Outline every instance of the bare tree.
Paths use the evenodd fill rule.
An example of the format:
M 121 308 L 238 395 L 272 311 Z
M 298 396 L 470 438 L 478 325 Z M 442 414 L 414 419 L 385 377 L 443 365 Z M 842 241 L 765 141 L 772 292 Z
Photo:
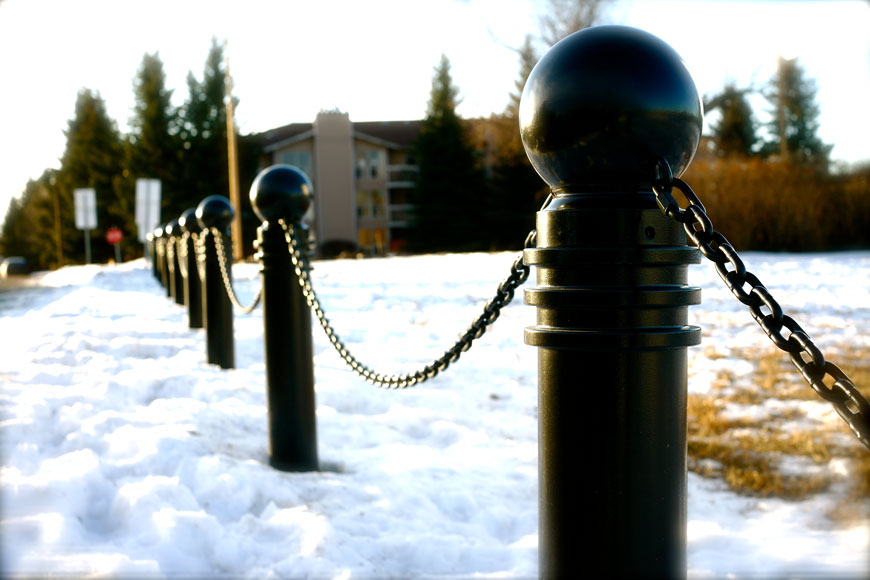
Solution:
M 548 0 L 545 13 L 540 16 L 539 23 L 541 38 L 547 45 L 552 45 L 572 33 L 599 23 L 603 17 L 605 6 L 613 0 Z
M 517 50 L 520 64 L 519 76 L 515 83 L 516 90 L 509 95 L 509 102 L 506 110 L 506 114 L 514 119 L 518 118 L 519 102 L 527 79 L 539 58 L 532 45 L 531 37 L 527 34 L 523 46 Z

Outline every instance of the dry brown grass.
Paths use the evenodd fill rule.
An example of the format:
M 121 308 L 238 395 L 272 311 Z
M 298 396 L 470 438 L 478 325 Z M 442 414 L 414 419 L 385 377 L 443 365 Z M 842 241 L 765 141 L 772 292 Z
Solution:
M 800 500 L 831 489 L 833 484 L 846 480 L 845 489 L 829 515 L 836 522 L 846 524 L 860 517 L 870 516 L 870 453 L 857 441 L 843 445 L 840 433 L 850 432 L 846 426 L 813 420 L 811 426 L 803 427 L 809 420 L 800 406 L 801 401 L 821 401 L 817 394 L 805 383 L 784 354 L 773 348 L 765 352 L 744 351 L 732 353 L 755 363 L 757 370 L 751 385 L 739 384 L 730 371 L 721 371 L 713 383 L 710 394 L 688 396 L 688 462 L 690 470 L 702 476 L 722 479 L 737 493 L 756 496 Z M 847 347 L 831 357 L 858 385 L 870 385 L 870 353 Z M 833 458 L 843 458 L 847 461 L 849 474 L 846 479 L 828 466 Z M 767 413 L 759 413 L 756 407 L 770 401 L 784 404 L 766 405 Z M 801 429 L 793 428 L 796 421 L 802 421 Z M 744 407 L 755 412 L 741 414 Z
M 741 250 L 802 251 L 841 248 L 865 248 L 870 241 L 868 223 L 870 209 L 870 168 L 861 168 L 853 173 L 836 176 L 823 174 L 811 167 L 754 158 L 705 158 L 698 156 L 683 177 L 702 200 L 717 230 L 723 233 L 734 247 Z

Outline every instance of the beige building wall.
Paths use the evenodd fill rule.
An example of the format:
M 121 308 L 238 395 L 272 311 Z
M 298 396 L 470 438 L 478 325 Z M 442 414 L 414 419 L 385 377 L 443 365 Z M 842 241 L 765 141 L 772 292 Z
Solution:
M 384 146 L 358 137 L 354 142 L 356 189 L 356 206 L 358 223 L 357 242 L 360 250 L 367 253 L 384 254 L 389 246 L 388 213 L 389 200 L 388 183 L 388 150 Z
M 411 194 L 416 180 L 417 167 L 409 157 L 407 122 L 365 123 L 353 125 L 347 113 L 335 112 L 320 112 L 313 124 L 296 123 L 265 134 L 272 141 L 263 150 L 269 157 L 265 164 L 291 164 L 304 171 L 311 180 L 314 188 L 314 203 L 304 219 L 312 229 L 321 252 L 324 243 L 343 242 L 355 244 L 362 253 L 382 255 L 391 251 L 401 251 L 412 216 Z M 330 248 L 327 253 L 331 253 L 344 248 Z
M 357 243 L 357 224 L 354 175 L 354 158 L 351 122 L 347 113 L 333 112 L 320 112 L 313 125 L 314 139 L 314 195 L 317 236 L 319 242 L 346 241 Z

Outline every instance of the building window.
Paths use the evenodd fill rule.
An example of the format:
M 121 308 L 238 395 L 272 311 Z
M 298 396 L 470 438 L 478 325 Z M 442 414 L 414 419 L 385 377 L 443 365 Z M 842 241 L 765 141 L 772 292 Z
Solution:
M 357 178 L 378 178 L 386 175 L 386 153 L 384 150 L 367 148 L 357 148 L 356 159 L 356 174 Z
M 294 166 L 304 172 L 311 180 L 312 172 L 312 156 L 310 151 L 298 150 L 293 151 L 283 151 L 280 155 L 280 163 Z
M 387 234 L 386 230 L 382 228 L 374 229 L 360 229 L 358 232 L 358 246 L 359 250 L 370 255 L 385 255 L 387 246 L 386 242 Z
M 385 216 L 387 211 L 386 204 L 386 193 L 382 190 L 359 190 L 357 193 L 357 216 L 362 218 L 369 217 L 376 217 Z

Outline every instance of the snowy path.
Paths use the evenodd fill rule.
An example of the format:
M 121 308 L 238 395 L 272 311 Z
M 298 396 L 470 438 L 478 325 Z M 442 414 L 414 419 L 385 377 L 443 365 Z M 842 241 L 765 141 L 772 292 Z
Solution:
M 385 391 L 360 382 L 344 365 L 315 327 L 318 441 L 323 472 L 291 475 L 267 467 L 261 311 L 235 318 L 237 370 L 223 371 L 205 364 L 203 331 L 188 331 L 184 310 L 168 301 L 142 261 L 112 267 L 74 267 L 42 275 L 39 288 L 0 293 L 0 435 L 2 439 L 2 553 L 2 576 L 107 574 L 116 577 L 333 577 L 535 577 L 537 570 L 537 447 L 536 356 L 533 348 L 522 345 L 522 327 L 533 323 L 534 311 L 516 300 L 478 344 L 438 379 L 403 392 Z M 361 361 L 383 372 L 409 371 L 438 357 L 468 325 L 508 271 L 513 254 L 472 254 L 317 263 L 313 278 L 330 319 Z M 870 524 L 843 530 L 832 529 L 823 516 L 828 498 L 796 503 L 738 497 L 718 482 L 689 475 L 689 576 L 866 577 L 870 574 Z M 819 344 L 870 344 L 870 252 L 802 256 L 750 254 L 746 262 Z M 703 392 L 707 375 L 726 362 L 704 358 L 704 348 L 761 347 L 766 339 L 707 265 L 693 268 L 693 283 L 704 287 L 704 305 L 693 309 L 694 322 L 704 327 L 704 346 L 692 350 L 690 390 Z M 234 269 L 240 295 L 251 296 L 259 283 L 253 264 Z

